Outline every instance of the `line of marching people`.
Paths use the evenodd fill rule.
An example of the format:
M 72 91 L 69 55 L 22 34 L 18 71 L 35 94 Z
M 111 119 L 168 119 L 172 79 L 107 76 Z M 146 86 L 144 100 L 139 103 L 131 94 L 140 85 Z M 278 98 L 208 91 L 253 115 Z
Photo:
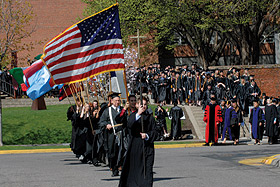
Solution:
M 124 107 L 120 106 L 121 101 L 118 93 L 113 93 L 108 96 L 108 102 L 100 105 L 97 100 L 92 103 L 84 103 L 83 100 L 77 100 L 77 105 L 69 107 L 67 114 L 68 120 L 72 121 L 72 141 L 70 145 L 73 152 L 80 161 L 84 163 L 92 164 L 97 167 L 103 165 L 109 167 L 112 173 L 112 177 L 118 176 L 121 170 L 120 186 L 134 186 L 139 183 L 142 186 L 152 186 L 153 182 L 153 171 L 152 171 L 154 160 L 154 142 L 158 137 L 155 119 L 152 111 L 148 109 L 148 99 L 143 97 L 142 101 L 136 99 L 136 96 L 130 95 L 127 103 L 123 103 Z M 143 119 L 143 126 L 141 122 Z
M 243 115 L 241 110 L 236 99 L 225 101 L 221 101 L 219 106 L 216 101 L 216 97 L 213 93 L 210 98 L 210 103 L 206 106 L 203 120 L 206 124 L 206 132 L 205 136 L 206 146 L 207 146 L 211 143 L 217 144 L 219 137 L 221 137 L 222 143 L 226 143 L 226 140 L 233 140 L 235 145 L 239 143 L 240 131 L 240 127 L 244 125 Z M 262 138 L 263 140 L 264 132 L 268 138 L 268 142 L 270 145 L 278 142 L 279 137 L 280 107 L 280 100 L 274 98 L 274 99 L 268 97 L 265 102 L 266 102 L 264 110 L 260 108 L 260 100 L 256 98 L 253 102 L 253 107 L 250 112 L 249 121 L 251 128 L 251 132 L 252 138 L 256 141 L 253 143 L 260 145 Z

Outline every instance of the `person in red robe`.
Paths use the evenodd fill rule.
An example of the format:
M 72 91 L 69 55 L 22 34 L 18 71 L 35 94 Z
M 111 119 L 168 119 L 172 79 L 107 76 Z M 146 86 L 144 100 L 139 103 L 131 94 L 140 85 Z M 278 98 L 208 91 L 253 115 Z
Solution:
M 211 102 L 206 106 L 205 110 L 204 117 L 203 121 L 206 123 L 205 140 L 206 143 L 205 146 L 209 146 L 209 142 L 210 144 L 211 142 L 215 144 L 218 142 L 218 126 L 222 121 L 222 115 L 220 106 L 217 104 L 216 103 L 216 99 L 215 95 L 211 95 Z

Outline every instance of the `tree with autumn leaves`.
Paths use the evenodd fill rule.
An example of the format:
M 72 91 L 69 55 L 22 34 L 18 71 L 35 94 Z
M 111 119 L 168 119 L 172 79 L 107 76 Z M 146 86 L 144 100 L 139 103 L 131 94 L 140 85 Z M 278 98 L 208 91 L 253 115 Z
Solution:
M 279 0 L 179 0 L 176 1 L 172 0 L 119 0 L 119 5 L 122 33 L 125 43 L 129 41 L 128 38 L 136 33 L 136 29 L 140 28 L 142 34 L 150 35 L 152 45 L 158 48 L 164 46 L 167 50 L 172 50 L 178 45 L 174 42 L 179 35 L 194 51 L 197 56 L 198 61 L 206 70 L 208 66 L 218 65 L 221 56 L 225 54 L 225 47 L 231 45 L 236 50 L 232 50 L 230 55 L 238 56 L 239 58 L 235 59 L 233 63 L 245 65 L 259 64 L 260 50 L 261 43 L 263 38 L 279 31 Z M 93 14 L 115 3 L 115 0 L 81 0 L 88 5 L 84 12 L 86 16 Z M 146 49 L 151 51 L 151 48 Z

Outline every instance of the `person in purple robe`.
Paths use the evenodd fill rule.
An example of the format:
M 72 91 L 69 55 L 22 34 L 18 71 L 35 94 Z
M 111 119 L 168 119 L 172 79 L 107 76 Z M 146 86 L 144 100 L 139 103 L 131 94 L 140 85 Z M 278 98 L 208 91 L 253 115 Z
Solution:
M 222 137 L 223 142 L 221 143 L 226 143 L 226 131 L 228 134 L 231 141 L 232 139 L 231 126 L 236 123 L 233 121 L 235 120 L 236 122 L 237 118 L 237 115 L 234 109 L 231 105 L 231 101 L 227 101 L 226 106 L 227 108 L 225 112 L 224 126 L 223 130 Z
M 263 115 L 263 111 L 259 106 L 259 102 L 258 100 L 254 100 L 253 102 L 254 108 L 252 109 L 251 110 L 249 121 L 252 127 L 252 138 L 255 139 L 255 144 L 256 144 L 260 145 L 260 141 L 261 141 L 263 137 L 264 125 Z

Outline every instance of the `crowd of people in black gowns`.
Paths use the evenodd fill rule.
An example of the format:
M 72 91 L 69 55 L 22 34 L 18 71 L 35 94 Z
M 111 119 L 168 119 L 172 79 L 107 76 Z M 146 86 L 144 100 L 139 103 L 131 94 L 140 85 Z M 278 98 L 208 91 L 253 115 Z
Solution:
M 168 67 L 163 70 L 157 64 L 147 67 L 143 67 L 136 70 L 132 77 L 128 78 L 130 95 L 127 102 L 121 105 L 120 93 L 113 93 L 108 96 L 108 102 L 100 104 L 96 100 L 91 103 L 85 103 L 82 97 L 76 100 L 76 105 L 69 107 L 66 118 L 72 122 L 72 140 L 70 145 L 73 152 L 81 162 L 91 164 L 97 167 L 103 165 L 108 166 L 112 173 L 112 177 L 121 175 L 120 186 L 152 186 L 153 182 L 154 146 L 154 142 L 161 137 L 171 136 L 174 141 L 181 138 L 181 119 L 184 111 L 178 105 L 186 104 L 201 107 L 204 111 L 204 120 L 206 124 L 206 132 L 205 136 L 206 146 L 210 143 L 217 143 L 221 137 L 224 144 L 228 138 L 233 140 L 236 145 L 239 141 L 240 127 L 244 122 L 243 118 L 249 114 L 252 134 L 255 144 L 259 144 L 263 137 L 264 131 L 269 138 L 269 144 L 277 143 L 279 134 L 280 109 L 279 100 L 276 98 L 266 97 L 264 93 L 260 99 L 261 92 L 255 81 L 253 76 L 249 74 L 247 69 L 241 77 L 238 70 L 233 68 L 229 70 L 226 77 L 223 71 L 203 72 L 194 65 L 189 70 L 187 66 L 172 68 Z M 158 105 L 154 113 L 148 106 L 149 100 L 146 96 L 141 100 L 135 96 L 139 94 L 141 88 L 147 95 L 151 94 L 154 101 Z M 171 117 L 171 133 L 167 132 L 166 117 Z M 174 104 L 169 112 L 163 108 L 166 104 Z M 265 105 L 264 112 L 258 105 Z M 249 105 L 254 106 L 249 113 Z
M 153 182 L 154 145 L 154 141 L 158 138 L 158 132 L 156 126 L 155 119 L 151 110 L 148 106 L 148 99 L 144 96 L 141 101 L 134 95 L 129 95 L 127 103 L 120 106 L 121 102 L 119 93 L 113 93 L 108 96 L 108 101 L 99 105 L 97 99 L 91 103 L 85 103 L 82 98 L 77 100 L 77 104 L 68 108 L 67 117 L 72 123 L 72 140 L 70 145 L 73 152 L 80 161 L 84 163 L 92 164 L 97 167 L 102 166 L 108 166 L 112 173 L 112 177 L 117 176 L 121 173 L 120 187 L 133 186 L 152 186 Z
M 259 144 L 264 132 L 269 138 L 269 144 L 276 143 L 279 136 L 280 106 L 279 107 L 280 97 L 269 97 L 262 93 L 255 80 L 254 75 L 250 75 L 249 69 L 244 69 L 242 75 L 240 74 L 241 70 L 233 67 L 226 71 L 222 70 L 204 71 L 195 64 L 189 67 L 187 65 L 161 68 L 160 64 L 154 64 L 147 66 L 142 66 L 141 68 L 129 67 L 128 72 L 129 87 L 132 93 L 139 93 L 141 88 L 144 93 L 150 94 L 155 103 L 159 104 L 160 116 L 159 120 L 161 122 L 165 138 L 170 135 L 167 132 L 164 120 L 167 114 L 162 107 L 166 104 L 184 105 L 188 105 L 202 107 L 203 111 L 211 102 L 211 96 L 215 96 L 215 104 L 220 106 L 222 119 L 217 128 L 217 135 L 225 143 L 227 139 L 233 140 L 235 145 L 239 143 L 240 127 L 244 125 L 244 118 L 251 114 L 249 122 L 251 125 L 252 138 L 256 140 L 255 144 Z M 262 112 L 262 128 L 255 128 L 256 121 L 252 119 L 255 113 L 256 105 L 265 106 L 265 110 L 259 110 Z M 254 108 L 250 112 L 249 109 L 250 106 Z M 254 132 L 261 132 L 259 136 Z M 179 137 L 173 134 L 173 138 Z

